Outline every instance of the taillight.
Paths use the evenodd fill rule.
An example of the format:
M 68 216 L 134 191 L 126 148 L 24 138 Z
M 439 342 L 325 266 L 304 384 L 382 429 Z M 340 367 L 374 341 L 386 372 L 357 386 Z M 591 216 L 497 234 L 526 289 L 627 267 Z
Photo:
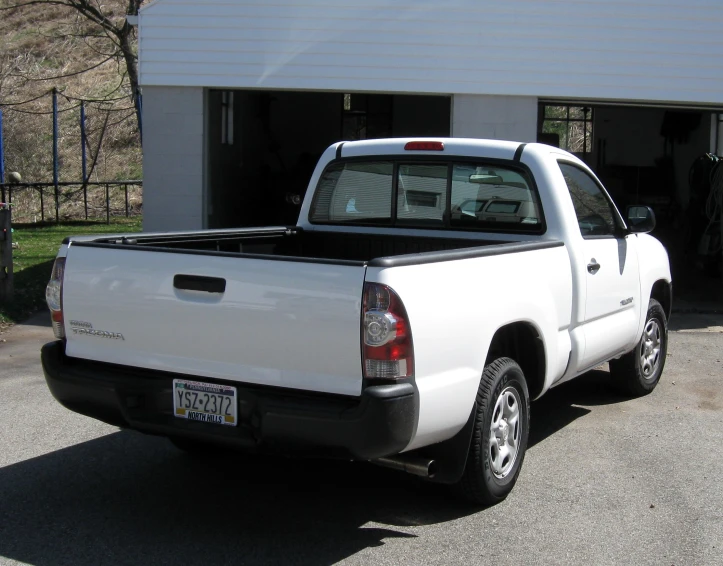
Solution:
M 406 143 L 404 149 L 410 151 L 444 151 L 444 143 L 439 141 L 411 141 Z
M 364 377 L 370 379 L 394 379 L 414 376 L 413 342 L 407 313 L 399 296 L 390 288 L 384 285 L 375 283 L 365 283 L 363 303 L 362 326 L 362 344 Z
M 65 337 L 62 302 L 62 290 L 65 265 L 65 257 L 60 257 L 55 260 L 52 271 L 51 278 L 46 288 L 46 301 L 51 314 L 52 325 L 55 337 L 60 339 Z

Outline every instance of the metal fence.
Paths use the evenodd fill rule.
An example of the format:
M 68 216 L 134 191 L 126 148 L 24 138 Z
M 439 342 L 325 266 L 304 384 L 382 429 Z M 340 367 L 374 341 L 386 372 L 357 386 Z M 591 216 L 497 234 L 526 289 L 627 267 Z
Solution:
M 12 231 L 11 208 L 4 203 L 0 203 L 0 305 L 11 301 L 13 297 L 14 287 L 13 269 L 12 246 Z
M 15 222 L 93 218 L 140 214 L 142 198 L 142 169 L 140 113 L 128 96 L 105 100 L 79 99 L 53 89 L 42 95 L 22 102 L 0 103 L 0 185 L 3 195 L 2 202 L 12 202 Z
M 122 181 L 77 183 L 68 182 L 48 183 L 40 183 L 0 184 L 0 202 L 12 205 L 14 222 L 19 223 L 29 223 L 80 219 L 91 220 L 104 219 L 107 223 L 114 217 L 124 216 L 128 217 L 142 214 L 142 182 L 134 180 L 120 180 Z

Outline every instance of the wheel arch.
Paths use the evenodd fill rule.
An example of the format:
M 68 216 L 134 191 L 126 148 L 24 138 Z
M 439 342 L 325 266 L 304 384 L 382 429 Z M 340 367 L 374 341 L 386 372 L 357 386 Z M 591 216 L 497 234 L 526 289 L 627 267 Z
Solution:
M 672 312 L 672 285 L 670 282 L 663 279 L 658 279 L 653 285 L 651 289 L 650 298 L 657 300 L 662 306 L 666 316 L 666 320 L 669 320 Z
M 525 376 L 528 388 L 530 399 L 536 399 L 543 391 L 545 386 L 546 370 L 546 355 L 544 341 L 541 333 L 531 322 L 519 321 L 504 325 L 496 331 L 490 343 L 485 363 L 485 367 L 496 358 L 503 357 L 509 357 L 516 361 L 520 366 Z
M 539 396 L 544 389 L 546 373 L 546 353 L 542 333 L 533 323 L 526 321 L 519 321 L 505 324 L 497 329 L 492 338 L 487 353 L 485 367 L 495 359 L 502 357 L 508 357 L 516 361 L 524 373 L 530 400 Z M 477 403 L 475 399 L 467 422 L 455 436 L 443 442 L 419 448 L 409 453 L 437 460 L 438 471 L 432 481 L 442 483 L 454 483 L 460 480 L 464 472 L 473 431 L 474 420 L 477 410 Z

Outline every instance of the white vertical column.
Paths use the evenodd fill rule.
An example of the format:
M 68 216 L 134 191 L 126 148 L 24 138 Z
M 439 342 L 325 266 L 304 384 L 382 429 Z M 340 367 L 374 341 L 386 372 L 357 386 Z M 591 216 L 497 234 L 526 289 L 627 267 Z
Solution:
M 143 90 L 143 118 L 144 124 L 143 157 L 144 202 L 143 229 L 149 231 L 194 230 L 204 228 L 204 89 L 199 87 L 156 87 L 146 86 Z

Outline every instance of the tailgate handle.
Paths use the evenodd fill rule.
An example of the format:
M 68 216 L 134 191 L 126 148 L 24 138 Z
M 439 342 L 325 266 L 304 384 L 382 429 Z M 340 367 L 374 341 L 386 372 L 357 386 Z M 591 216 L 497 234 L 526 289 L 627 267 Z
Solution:
M 174 287 L 180 290 L 201 291 L 211 293 L 224 293 L 226 286 L 226 280 L 221 278 L 193 275 L 178 274 L 174 276 Z

